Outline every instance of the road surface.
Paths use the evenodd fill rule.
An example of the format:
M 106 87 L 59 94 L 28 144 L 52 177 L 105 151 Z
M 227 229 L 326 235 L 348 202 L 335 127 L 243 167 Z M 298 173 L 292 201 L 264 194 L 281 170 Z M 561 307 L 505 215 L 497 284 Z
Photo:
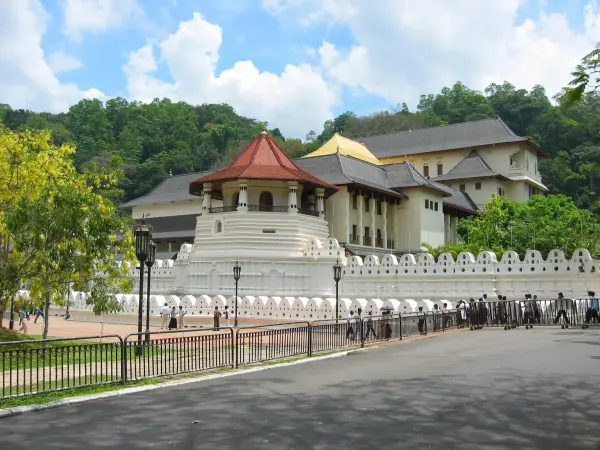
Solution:
M 349 356 L 195 383 L 18 416 L 0 420 L 0 443 L 7 449 L 199 449 L 345 449 L 470 450 L 529 449 L 600 449 L 600 330 L 565 330 L 537 328 L 530 332 L 521 328 L 513 331 L 493 330 L 458 332 L 406 343 L 391 343 L 379 348 L 354 353 Z

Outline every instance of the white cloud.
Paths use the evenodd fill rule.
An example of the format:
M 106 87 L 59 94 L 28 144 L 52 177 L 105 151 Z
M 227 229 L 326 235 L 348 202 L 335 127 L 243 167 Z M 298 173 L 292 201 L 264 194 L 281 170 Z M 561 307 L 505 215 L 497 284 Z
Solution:
M 80 61 L 73 57 L 69 55 L 59 51 L 51 54 L 48 57 L 48 64 L 55 74 L 71 71 L 81 68 L 83 65 Z
M 1 0 L 0 5 L 0 67 L 0 101 L 7 103 L 13 107 L 53 112 L 64 111 L 82 98 L 103 97 L 102 93 L 96 89 L 82 91 L 76 85 L 61 83 L 45 56 L 42 47 L 42 38 L 45 32 L 48 16 L 39 0 Z
M 591 1 L 581 13 L 585 20 L 585 29 L 575 30 L 564 14 L 542 14 L 517 24 L 517 13 L 525 0 L 458 0 L 451 2 L 444 0 L 431 0 L 420 2 L 409 0 L 380 0 L 373 2 L 358 0 L 263 0 L 263 8 L 285 20 L 295 16 L 298 24 L 306 26 L 308 16 L 311 21 L 320 20 L 349 28 L 355 42 L 350 48 L 339 48 L 325 40 L 319 51 L 323 67 L 331 78 L 346 86 L 378 95 L 393 103 L 404 101 L 415 106 L 420 94 L 433 93 L 459 80 L 470 87 L 482 90 L 491 82 L 501 83 L 506 80 L 520 87 L 529 88 L 536 84 L 543 85 L 551 97 L 570 81 L 570 73 L 582 56 L 591 50 L 600 38 L 600 17 L 596 1 Z
M 167 97 L 192 103 L 229 103 L 242 115 L 258 118 L 280 128 L 285 135 L 301 137 L 310 129 L 320 129 L 324 121 L 332 116 L 331 110 L 338 97 L 336 90 L 326 82 L 321 73 L 311 66 L 303 64 L 297 66 L 288 64 L 281 74 L 259 71 L 251 61 L 238 61 L 233 66 L 217 75 L 215 71 L 222 39 L 222 31 L 219 26 L 208 22 L 196 12 L 192 19 L 181 23 L 178 29 L 158 44 L 161 62 L 166 63 L 173 81 L 168 83 L 157 78 L 152 74 L 157 70 L 154 45 L 149 44 L 131 53 L 124 69 L 128 82 L 127 86 L 130 96 L 140 101 L 149 101 L 157 97 Z
M 75 40 L 80 40 L 85 33 L 96 34 L 103 32 L 110 28 L 121 26 L 138 18 L 143 17 L 143 11 L 136 0 L 63 0 L 64 18 L 64 31 L 71 38 Z

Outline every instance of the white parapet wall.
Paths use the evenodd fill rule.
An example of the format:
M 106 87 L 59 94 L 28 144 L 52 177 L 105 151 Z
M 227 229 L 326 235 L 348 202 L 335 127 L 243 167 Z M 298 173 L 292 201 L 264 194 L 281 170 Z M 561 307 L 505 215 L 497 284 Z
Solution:
M 568 259 L 561 250 L 552 250 L 545 258 L 536 250 L 529 250 L 522 261 L 514 251 L 505 252 L 499 261 L 494 253 L 483 252 L 476 256 L 470 253 L 460 253 L 456 259 L 449 254 L 442 254 L 437 260 L 430 254 L 406 254 L 399 258 L 393 255 L 346 258 L 336 239 L 328 239 L 325 243 L 313 238 L 307 246 L 302 257 L 283 259 L 278 261 L 261 259 L 260 255 L 251 260 L 238 260 L 242 270 L 238 286 L 238 316 L 257 319 L 322 320 L 335 318 L 335 286 L 332 267 L 338 259 L 343 266 L 338 305 L 340 318 L 346 317 L 349 311 L 360 307 L 366 312 L 380 310 L 384 305 L 396 312 L 415 312 L 420 306 L 427 312 L 446 303 L 451 310 L 458 300 L 479 299 L 486 293 L 491 301 L 502 295 L 511 300 L 524 298 L 525 294 L 537 295 L 540 300 L 555 299 L 560 291 L 568 298 L 584 298 L 589 290 L 600 292 L 600 261 L 592 259 L 587 249 L 577 249 Z M 221 310 L 228 304 L 232 311 L 235 300 L 235 285 L 232 268 L 236 261 L 229 259 L 204 260 L 193 252 L 190 244 L 183 244 L 177 260 L 160 261 L 152 268 L 151 313 L 156 315 L 163 305 L 184 307 L 190 316 L 211 317 L 216 305 Z M 132 292 L 116 295 L 124 314 L 136 315 L 138 311 L 138 296 Z M 92 310 L 86 302 L 88 294 L 74 291 L 70 296 L 70 307 L 74 310 Z M 129 273 L 137 279 L 140 270 L 132 266 Z

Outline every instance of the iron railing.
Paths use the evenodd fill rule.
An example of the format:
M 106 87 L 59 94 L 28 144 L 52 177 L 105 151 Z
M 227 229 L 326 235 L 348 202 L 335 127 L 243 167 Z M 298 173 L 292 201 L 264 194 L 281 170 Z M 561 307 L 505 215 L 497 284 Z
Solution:
M 318 216 L 320 215 L 318 211 L 315 211 L 310 209 L 302 208 L 298 208 L 298 212 L 301 214 L 308 215 L 316 217 L 320 217 Z
M 0 343 L 0 371 L 2 379 L 1 398 L 16 397 L 104 384 L 124 383 L 130 381 L 188 373 L 197 373 L 226 368 L 233 368 L 275 360 L 306 356 L 388 340 L 398 340 L 410 336 L 442 332 L 454 328 L 504 327 L 509 329 L 523 325 L 587 326 L 600 323 L 600 318 L 596 303 L 586 299 L 573 300 L 489 301 L 463 305 L 452 311 L 440 310 L 402 314 L 385 314 L 324 321 L 284 323 L 235 329 L 227 327 L 216 329 L 192 329 L 131 334 L 123 339 L 117 335 L 80 337 L 71 339 L 32 340 Z
M 0 343 L 0 375 L 2 383 L 0 398 L 15 397 L 107 384 L 122 383 L 122 356 L 123 342 L 122 337 L 115 335 L 79 337 L 75 339 L 61 339 L 31 340 Z
M 232 205 L 232 206 L 212 207 L 209 210 L 210 213 L 221 213 L 232 212 L 237 211 L 238 206 L 236 205 Z
M 282 206 L 262 205 L 247 205 L 248 211 L 259 212 L 287 212 L 288 210 L 288 206 Z

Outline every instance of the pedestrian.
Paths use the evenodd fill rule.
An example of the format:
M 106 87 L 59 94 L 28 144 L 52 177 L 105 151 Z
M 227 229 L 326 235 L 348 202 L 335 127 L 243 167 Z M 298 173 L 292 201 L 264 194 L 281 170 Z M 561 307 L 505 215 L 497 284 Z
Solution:
M 565 299 L 563 293 L 559 291 L 558 295 L 558 299 L 554 302 L 556 302 L 556 306 L 558 313 L 554 320 L 554 324 L 558 323 L 561 317 L 564 319 L 565 324 L 563 324 L 563 328 L 566 323 L 567 327 L 570 323 L 570 322 L 566 312 L 569 304 L 569 300 Z
M 367 340 L 372 332 L 374 339 L 377 339 L 377 337 L 373 324 L 372 312 L 370 310 L 368 313 L 367 319 L 366 323 L 367 322 L 366 338 Z
M 170 320 L 171 315 L 171 311 L 169 307 L 165 304 L 161 309 L 160 311 L 161 323 L 161 329 L 166 328 L 168 328 Z
M 533 295 L 533 301 L 532 299 L 533 307 L 533 311 L 534 317 L 538 325 L 541 323 L 541 315 L 538 302 L 538 298 L 537 295 Z
M 357 333 L 362 341 L 363 335 L 362 312 L 362 308 L 359 307 L 357 310 L 357 314 L 355 316 L 355 329 L 356 335 Z
M 44 313 L 42 309 L 37 307 L 36 306 L 35 315 L 34 324 L 37 323 L 38 318 L 41 317 L 44 319 Z
M 586 313 L 586 324 L 589 324 L 593 319 L 596 323 L 600 323 L 599 311 L 599 303 L 598 298 L 595 297 L 595 292 L 591 291 L 588 291 L 588 296 L 589 296 Z
M 425 332 L 425 320 L 426 322 L 425 314 L 423 311 L 423 307 L 419 307 L 418 320 L 418 330 L 420 334 L 424 334 Z
M 64 320 L 69 320 L 71 316 L 70 312 L 68 307 L 67 306 L 66 312 L 64 318 Z
M 386 341 L 390 339 L 391 338 L 392 330 L 390 323 L 390 319 L 391 313 L 390 311 L 384 311 L 382 316 L 382 320 L 384 327 L 384 338 Z
M 170 312 L 170 315 L 169 330 L 173 329 L 177 329 L 177 312 L 175 307 L 173 306 Z
M 220 318 L 222 314 L 221 313 L 218 308 L 218 306 L 215 306 L 215 309 L 213 315 L 213 324 L 214 328 L 218 329 L 220 326 Z
M 18 331 L 23 333 L 24 334 L 28 334 L 27 321 L 27 319 L 25 311 L 21 310 L 19 314 L 20 320 L 20 327 Z
M 179 306 L 179 314 L 178 312 L 179 318 L 178 327 L 179 329 L 183 329 L 184 327 L 184 317 L 187 313 L 188 312 L 181 307 L 183 306 Z
M 354 322 L 354 311 L 350 311 L 347 317 L 347 324 L 346 339 L 350 339 L 353 340 L 355 339 Z
M 224 308 L 223 316 L 224 318 L 227 322 L 227 327 L 231 328 L 230 319 L 229 307 L 227 304 Z

